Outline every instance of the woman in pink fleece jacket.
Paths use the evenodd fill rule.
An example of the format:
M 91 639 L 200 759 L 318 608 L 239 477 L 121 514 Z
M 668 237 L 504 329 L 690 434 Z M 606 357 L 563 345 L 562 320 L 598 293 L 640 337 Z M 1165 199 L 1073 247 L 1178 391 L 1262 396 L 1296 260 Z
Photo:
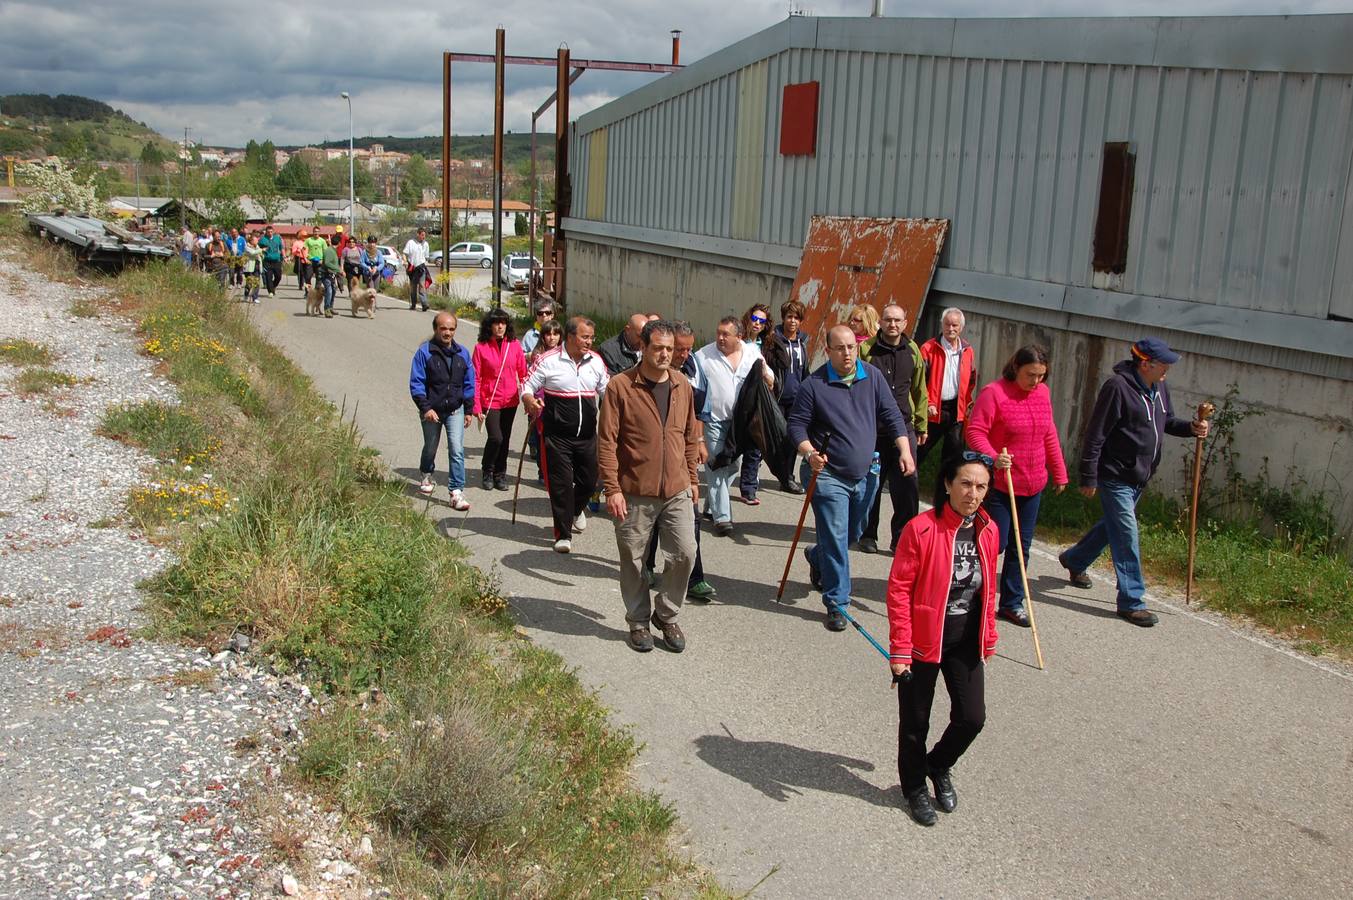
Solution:
M 1030 627 L 1024 607 L 1024 595 L 1016 554 L 1010 540 L 1011 515 L 1008 477 L 1013 482 L 1022 547 L 1026 560 L 1031 546 L 1042 493 L 1050 477 L 1058 494 L 1067 487 L 1068 477 L 1053 416 L 1050 395 L 1046 383 L 1049 355 L 1042 346 L 1030 345 L 1020 348 L 1007 363 L 1000 379 L 982 387 L 965 427 L 965 444 L 998 460 L 992 487 L 985 500 L 985 508 L 998 529 L 1000 550 L 1004 555 L 1000 581 L 999 617 L 1021 627 Z
M 477 411 L 484 415 L 489 434 L 484 447 L 482 482 L 483 489 L 509 490 L 506 472 L 513 423 L 518 405 L 521 388 L 527 376 L 525 357 L 519 342 L 515 339 L 511 317 L 502 308 L 496 308 L 485 315 L 481 322 L 479 337 L 471 358 L 475 371 Z

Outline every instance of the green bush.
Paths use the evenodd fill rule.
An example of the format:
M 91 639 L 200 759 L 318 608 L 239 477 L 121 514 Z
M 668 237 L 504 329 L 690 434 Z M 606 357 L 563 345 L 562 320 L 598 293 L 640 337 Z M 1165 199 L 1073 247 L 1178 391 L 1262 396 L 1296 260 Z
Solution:
M 19 366 L 40 365 L 48 365 L 52 359 L 51 351 L 47 346 L 19 338 L 0 339 L 0 362 Z

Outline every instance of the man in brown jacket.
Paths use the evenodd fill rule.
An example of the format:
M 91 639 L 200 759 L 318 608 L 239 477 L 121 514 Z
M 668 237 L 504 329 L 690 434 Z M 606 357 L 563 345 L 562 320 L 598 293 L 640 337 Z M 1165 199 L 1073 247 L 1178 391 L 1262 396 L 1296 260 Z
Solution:
M 692 504 L 698 500 L 697 458 L 699 437 L 690 382 L 671 366 L 675 342 L 675 326 L 667 320 L 649 321 L 642 330 L 640 364 L 612 377 L 601 404 L 597 451 L 598 466 L 610 513 L 615 520 L 620 562 L 620 579 L 629 630 L 628 643 L 635 651 L 646 652 L 654 648 L 649 623 L 658 628 L 669 651 L 682 652 L 687 641 L 675 620 L 683 601 L 696 550 Z M 645 550 L 655 527 L 667 558 L 656 600 L 651 599 L 644 569 Z

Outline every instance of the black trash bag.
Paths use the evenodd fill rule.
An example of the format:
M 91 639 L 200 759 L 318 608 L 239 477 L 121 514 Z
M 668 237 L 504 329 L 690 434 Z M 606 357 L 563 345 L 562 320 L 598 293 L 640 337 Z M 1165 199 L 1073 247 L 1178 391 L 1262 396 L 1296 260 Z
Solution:
M 723 448 L 707 462 L 710 469 L 724 468 L 735 463 L 745 450 L 753 447 L 760 450 L 763 458 L 777 479 L 785 482 L 790 477 L 792 466 L 789 453 L 787 427 L 783 412 L 771 389 L 764 381 L 764 361 L 757 360 L 740 389 L 733 413 L 733 427 L 727 432 Z

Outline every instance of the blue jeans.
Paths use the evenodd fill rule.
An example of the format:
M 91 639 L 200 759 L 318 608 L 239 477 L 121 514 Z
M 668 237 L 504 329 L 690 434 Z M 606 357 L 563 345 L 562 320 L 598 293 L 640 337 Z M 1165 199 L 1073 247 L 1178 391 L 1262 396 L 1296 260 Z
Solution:
M 739 464 L 735 463 L 720 469 L 710 469 L 706 463 L 706 508 L 710 511 L 715 522 L 731 522 L 731 510 L 730 493 L 732 484 L 739 471 Z M 711 461 L 722 447 L 726 435 L 733 425 L 731 421 L 706 421 L 704 428 L 704 436 Z
M 426 475 L 434 472 L 436 455 L 440 441 L 442 431 L 446 430 L 449 474 L 448 479 L 448 490 L 464 489 L 465 483 L 464 446 L 464 428 L 465 410 L 460 408 L 446 416 L 439 422 L 431 422 L 420 418 L 424 442 L 420 465 L 420 472 Z
M 1107 546 L 1111 554 L 1117 581 L 1117 606 L 1120 613 L 1147 608 L 1143 599 L 1145 585 L 1140 563 L 1140 552 L 1135 507 L 1144 488 L 1121 482 L 1102 480 L 1097 489 L 1104 516 L 1062 557 L 1071 571 L 1085 571 Z
M 1019 563 L 1012 537 L 1010 502 L 1007 493 L 988 493 L 985 508 L 998 529 L 1000 550 L 1005 555 L 1000 575 L 1000 609 L 1023 610 L 1025 596 L 1019 570 Z M 1027 564 L 1041 500 L 1041 493 L 1029 496 L 1016 496 L 1016 507 L 1023 554 Z
M 332 310 L 334 304 L 335 286 L 335 280 L 332 274 L 326 272 L 319 277 L 319 283 L 322 288 L 323 294 L 323 307 L 324 311 L 328 312 Z
M 829 609 L 849 606 L 851 594 L 851 581 L 849 569 L 848 546 L 860 539 L 878 486 L 878 476 L 872 474 L 850 483 L 825 468 L 818 476 L 812 498 L 817 544 L 806 551 L 810 562 L 820 570 L 824 605 Z

